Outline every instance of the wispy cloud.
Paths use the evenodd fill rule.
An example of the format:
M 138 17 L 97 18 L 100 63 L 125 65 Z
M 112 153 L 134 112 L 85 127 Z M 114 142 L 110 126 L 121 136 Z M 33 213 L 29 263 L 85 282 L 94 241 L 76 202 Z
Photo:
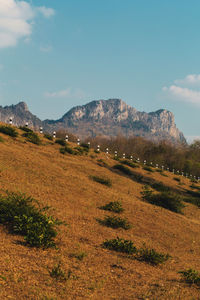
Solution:
M 67 88 L 62 90 L 50 92 L 45 92 L 44 95 L 47 98 L 56 98 L 77 99 L 81 99 L 85 97 L 86 95 L 86 93 L 82 90 L 78 88 L 77 89 Z
M 184 77 L 186 78 L 174 80 L 174 84 L 173 84 L 168 87 L 163 87 L 163 91 L 173 100 L 177 100 L 189 103 L 200 106 L 200 74 L 191 74 Z
M 25 1 L 13 0 L 0 0 L 0 48 L 4 48 L 14 46 L 17 44 L 19 40 L 23 38 L 26 40 L 30 38 L 32 32 L 33 22 L 39 11 L 43 16 L 47 18 L 51 17 L 54 13 L 54 9 L 43 7 L 35 7 Z
M 49 18 L 55 15 L 55 13 L 54 9 L 45 7 L 46 6 L 41 6 L 43 7 L 38 7 L 36 8 L 38 12 L 40 12 L 45 18 Z
M 178 85 L 189 86 L 195 85 L 200 86 L 200 74 L 191 74 L 187 75 L 185 78 L 181 79 L 178 79 L 173 82 Z
M 187 102 L 200 105 L 200 91 L 198 91 L 174 85 L 169 86 L 171 87 L 163 87 L 163 91 L 168 92 L 170 95 L 175 97 L 176 98 L 185 102 Z

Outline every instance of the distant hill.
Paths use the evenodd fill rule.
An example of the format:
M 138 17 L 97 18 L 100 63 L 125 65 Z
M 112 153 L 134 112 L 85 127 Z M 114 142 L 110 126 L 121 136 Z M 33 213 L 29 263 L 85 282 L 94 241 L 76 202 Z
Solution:
M 46 120 L 42 121 L 29 111 L 26 103 L 22 102 L 18 104 L 4 107 L 0 107 L 0 121 L 4 122 L 8 122 L 9 118 L 13 116 L 13 125 L 24 125 L 27 121 L 31 127 L 37 129 L 41 126 L 43 126 L 45 131 L 51 132 L 63 129 L 75 134 L 81 138 L 100 136 L 113 136 L 122 135 L 128 137 L 135 135 L 144 137 L 155 141 L 164 139 L 174 142 L 181 142 L 185 143 L 186 141 L 182 132 L 180 132 L 176 126 L 173 113 L 164 109 L 149 113 L 136 111 L 136 109 L 128 105 L 120 99 L 111 99 L 107 100 L 103 100 L 93 101 L 85 105 L 75 107 L 70 110 L 61 118 L 57 120 Z

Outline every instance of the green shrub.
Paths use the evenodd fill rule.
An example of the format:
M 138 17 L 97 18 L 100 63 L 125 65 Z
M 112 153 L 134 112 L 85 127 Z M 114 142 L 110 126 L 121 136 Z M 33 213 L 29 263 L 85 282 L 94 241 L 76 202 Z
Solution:
M 27 132 L 22 135 L 22 136 L 26 138 L 27 140 L 28 141 L 34 144 L 39 145 L 41 144 L 41 140 L 38 135 L 34 132 Z
M 55 143 L 56 143 L 62 146 L 66 146 L 67 144 L 65 140 L 61 139 L 56 139 Z
M 103 242 L 102 246 L 107 249 L 128 254 L 132 254 L 137 252 L 137 250 L 132 241 L 131 240 L 127 240 L 117 237 L 117 239 L 105 240 L 107 241 Z
M 151 197 L 153 193 L 153 192 L 148 185 L 144 185 L 146 186 L 143 186 L 143 189 L 141 193 L 142 195 L 143 200 L 147 200 L 147 199 L 151 198 Z
M 199 198 L 197 197 L 190 196 L 188 197 L 183 197 L 183 201 L 189 203 L 190 203 L 200 208 L 200 196 Z
M 33 130 L 26 126 L 21 126 L 18 128 L 26 132 L 33 132 Z
M 98 159 L 97 161 L 99 166 L 104 167 L 108 167 L 108 164 L 102 159 Z
M 169 259 L 170 257 L 170 255 L 168 254 L 159 253 L 153 249 L 148 249 L 144 244 L 144 247 L 138 250 L 136 258 L 141 261 L 144 261 L 150 264 L 154 265 L 158 265 L 163 263 Z
M 184 204 L 182 202 L 182 198 L 178 195 L 174 193 L 170 192 L 162 192 L 155 194 L 151 193 L 144 195 L 143 193 L 143 199 L 150 203 L 154 205 L 159 206 L 174 212 L 178 213 L 182 213 L 182 208 L 184 208 Z
M 94 153 L 99 154 L 100 154 L 100 151 L 96 150 L 94 150 Z
M 118 170 L 129 176 L 133 175 L 132 174 L 132 171 L 127 167 L 123 165 L 119 164 L 118 164 L 113 167 L 113 168 Z
M 95 181 L 99 183 L 107 186 L 110 187 L 112 186 L 112 183 L 110 179 L 97 176 L 91 176 L 90 178 Z
M 78 146 L 73 149 L 77 152 L 77 155 L 83 155 L 85 151 L 87 153 L 84 148 Z
M 7 196 L 0 196 L 0 223 L 5 225 L 11 233 L 19 234 L 24 236 L 25 243 L 30 246 L 47 248 L 50 247 L 55 246 L 54 238 L 55 238 L 57 234 L 56 230 L 56 226 L 62 223 L 51 216 L 47 216 L 44 212 L 49 208 L 47 207 L 40 209 L 36 201 L 33 198 L 20 193 L 7 193 Z M 37 204 L 37 207 L 33 206 L 33 202 Z
M 162 173 L 164 171 L 161 169 L 156 168 L 155 171 L 159 173 Z
M 194 183 L 191 183 L 193 184 L 189 186 L 193 189 L 196 189 L 200 191 L 200 186 L 194 185 Z
M 184 281 L 190 284 L 195 284 L 199 286 L 200 286 L 200 273 L 197 271 L 190 268 L 190 269 L 184 271 L 180 271 L 177 273 L 181 274 Z
M 167 185 L 166 187 L 162 182 L 154 182 L 156 183 L 152 183 L 151 186 L 152 188 L 158 191 L 162 192 L 166 192 L 170 191 L 170 189 Z
M 0 132 L 4 134 L 8 135 L 12 137 L 17 137 L 18 135 L 18 131 L 17 133 L 16 129 L 10 126 L 1 125 L 0 128 Z
M 64 270 L 61 267 L 61 262 L 60 262 L 54 266 L 51 271 L 49 271 L 51 277 L 55 278 L 57 280 L 62 281 L 66 281 L 67 277 Z
M 80 145 L 83 149 L 85 152 L 89 152 L 90 146 L 86 143 L 81 143 L 81 145 Z
M 64 154 L 68 153 L 69 154 L 73 154 L 71 155 L 75 154 L 74 150 L 70 147 L 69 146 L 65 146 L 65 147 L 60 148 L 60 153 Z
M 128 220 L 127 219 L 115 216 L 107 216 L 102 220 L 98 220 L 100 224 L 104 225 L 105 226 L 110 227 L 114 229 L 122 228 L 126 230 L 130 229 L 132 227 Z
M 0 135 L 0 142 L 2 142 L 3 144 L 4 140 Z
M 113 202 L 111 202 L 107 204 L 104 206 L 100 207 L 100 209 L 108 211 L 111 211 L 116 213 L 120 213 L 124 211 L 123 207 L 122 206 L 121 202 L 115 201 Z
M 47 133 L 45 133 L 44 136 L 46 139 L 53 141 L 53 136 Z
M 127 167 L 123 165 L 119 164 L 118 164 L 113 167 L 113 168 L 118 170 L 125 174 L 126 175 L 130 176 L 132 180 L 133 180 L 140 183 L 143 182 L 144 177 L 142 176 L 144 175 L 138 174 L 132 171 Z
M 120 160 L 120 163 L 124 164 L 132 168 L 137 168 L 138 166 L 134 163 L 128 160 Z
M 182 181 L 181 180 L 180 178 L 176 177 L 173 178 L 173 179 L 178 182 Z
M 143 169 L 149 172 L 154 172 L 154 170 L 149 166 L 144 166 Z

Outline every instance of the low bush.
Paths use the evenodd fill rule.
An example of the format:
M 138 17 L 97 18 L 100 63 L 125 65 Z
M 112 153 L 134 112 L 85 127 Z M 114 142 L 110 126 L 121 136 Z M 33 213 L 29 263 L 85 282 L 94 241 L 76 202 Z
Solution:
M 112 183 L 110 179 L 97 176 L 90 176 L 91 179 L 99 183 L 107 186 L 110 187 L 112 186 Z
M 96 150 L 94 150 L 94 153 L 99 154 L 100 154 L 100 151 Z
M 4 134 L 8 135 L 12 137 L 17 137 L 18 135 L 18 133 L 15 128 L 11 127 L 12 126 L 1 125 L 0 128 L 0 132 Z
M 182 208 L 184 208 L 185 207 L 182 201 L 183 199 L 182 197 L 174 193 L 170 192 L 165 192 L 155 193 L 155 194 L 151 191 L 150 191 L 147 190 L 142 192 L 143 196 L 143 199 L 147 201 L 147 202 L 157 206 L 159 206 L 174 212 L 178 213 L 182 213 Z
M 128 175 L 133 180 L 140 183 L 143 182 L 144 178 L 143 175 L 135 173 L 135 172 L 131 170 L 127 167 L 123 165 L 119 164 L 118 164 L 113 167 L 113 168 L 118 170 L 125 174 L 126 175 Z
M 47 133 L 45 133 L 44 136 L 46 139 L 53 141 L 53 136 Z
M 121 202 L 115 201 L 113 202 L 111 202 L 105 205 L 106 206 L 101 206 L 100 209 L 108 211 L 111 211 L 116 213 L 120 213 L 124 211 L 124 210 L 122 206 Z
M 200 208 L 200 197 L 195 197 L 191 196 L 187 197 L 188 196 L 184 197 L 183 196 L 183 201 L 189 203 L 190 203 Z
M 90 146 L 86 143 L 81 143 L 81 145 L 80 145 L 84 150 L 85 152 L 89 152 Z
M 20 126 L 19 129 L 24 131 L 25 132 L 33 132 L 33 130 L 26 126 Z
M 107 216 L 102 220 L 98 220 L 100 224 L 104 225 L 105 226 L 110 227 L 114 229 L 122 228 L 126 230 L 130 229 L 132 227 L 128 220 L 127 219 L 115 216 Z
M 132 241 L 131 240 L 127 240 L 117 237 L 117 239 L 106 240 L 102 245 L 104 249 L 105 248 L 111 250 L 128 254 L 133 254 L 137 252 L 137 250 Z
M 49 271 L 50 276 L 56 279 L 57 280 L 62 281 L 66 281 L 67 277 L 64 270 L 61 267 L 61 262 L 60 262 L 54 266 L 51 271 Z
M 132 168 L 136 168 L 139 166 L 134 163 L 128 160 L 120 160 L 120 164 L 121 163 L 125 165 L 127 165 Z
M 97 161 L 99 166 L 104 167 L 108 167 L 108 164 L 102 159 L 98 159 Z
M 74 148 L 74 151 L 78 152 L 77 153 L 77 155 L 83 155 L 85 151 L 85 153 L 87 153 L 84 148 L 78 146 Z
M 187 283 L 191 284 L 195 284 L 199 286 L 200 286 L 200 273 L 197 271 L 190 268 L 190 269 L 183 271 L 179 271 L 178 273 L 182 275 L 183 280 Z
M 7 193 L 7 196 L 0 195 L 0 223 L 5 225 L 9 230 L 12 233 L 18 234 L 24 236 L 25 243 L 30 246 L 47 248 L 55 246 L 54 238 L 57 236 L 56 226 L 61 224 L 62 222 L 55 220 L 52 216 L 48 216 L 45 212 L 48 208 L 48 207 L 41 209 L 33 198 L 21 193 Z M 38 205 L 34 207 L 33 203 Z
M 4 140 L 0 135 L 0 142 L 3 143 L 4 141 Z
M 154 170 L 149 166 L 144 166 L 143 169 L 149 172 L 154 172 Z
M 65 146 L 65 147 L 60 148 L 60 153 L 65 154 L 67 153 L 70 154 L 74 155 L 75 154 L 74 150 L 70 147 L 69 146 Z
M 155 182 L 151 184 L 151 187 L 156 190 L 162 192 L 169 192 L 170 190 L 171 189 L 167 186 L 166 186 L 161 182 Z
M 132 174 L 132 171 L 127 167 L 123 165 L 119 164 L 118 164 L 113 167 L 113 168 L 118 170 L 129 176 L 133 175 Z
M 28 141 L 34 144 L 39 145 L 41 144 L 41 140 L 37 134 L 33 132 L 27 132 L 22 135 L 23 136 L 28 140 L 26 141 Z
M 150 264 L 155 265 L 155 266 L 163 263 L 167 261 L 170 257 L 170 255 L 168 254 L 158 253 L 156 250 L 152 249 L 148 249 L 144 244 L 144 247 L 138 250 L 136 258 L 137 259 L 141 261 L 144 261 Z
M 176 177 L 173 178 L 173 179 L 178 182 L 182 181 L 181 180 L 180 178 Z
M 200 186 L 194 185 L 194 183 L 191 183 L 193 184 L 189 186 L 193 189 L 196 189 L 200 191 Z
M 56 139 L 55 143 L 56 143 L 62 146 L 66 146 L 67 144 L 65 140 L 61 139 Z

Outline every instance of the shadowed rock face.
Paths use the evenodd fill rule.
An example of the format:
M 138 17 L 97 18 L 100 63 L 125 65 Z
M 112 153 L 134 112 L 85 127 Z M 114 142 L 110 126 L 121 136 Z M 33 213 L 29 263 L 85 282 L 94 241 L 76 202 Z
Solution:
M 111 99 L 105 100 L 93 101 L 85 105 L 74 107 L 58 120 L 48 120 L 42 121 L 38 118 L 29 112 L 27 105 L 23 101 L 18 104 L 4 107 L 0 107 L 0 120 L 4 122 L 8 122 L 10 117 L 13 117 L 13 124 L 18 126 L 23 125 L 28 121 L 30 126 L 36 129 L 43 125 L 45 131 L 51 132 L 55 130 L 64 129 L 82 138 L 90 136 L 94 137 L 99 135 L 104 136 L 115 136 L 120 134 L 129 137 L 135 135 L 144 137 L 153 140 L 159 140 L 166 139 L 175 142 L 186 142 L 186 141 L 183 135 L 177 128 L 174 121 L 174 115 L 170 112 L 164 109 L 159 110 L 155 112 L 147 113 L 138 111 L 134 108 L 128 105 L 120 99 Z

